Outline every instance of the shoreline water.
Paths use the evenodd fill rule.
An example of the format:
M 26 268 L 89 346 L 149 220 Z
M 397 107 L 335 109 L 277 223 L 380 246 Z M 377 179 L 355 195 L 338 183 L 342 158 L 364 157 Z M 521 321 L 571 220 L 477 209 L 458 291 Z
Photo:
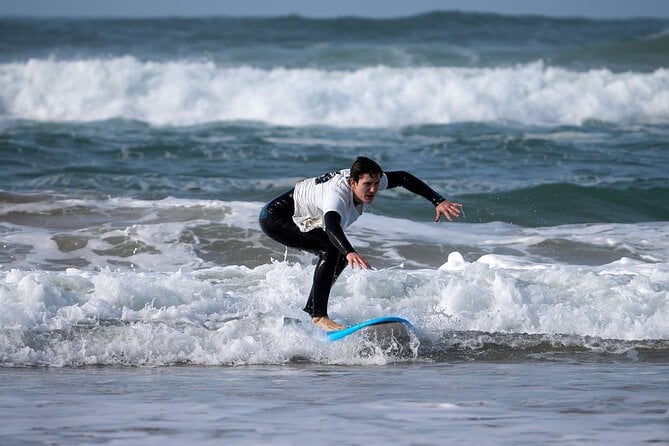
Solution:
M 292 444 L 296 441 L 315 441 L 328 445 L 390 442 L 432 444 L 469 441 L 479 444 L 629 444 L 669 442 L 667 364 L 613 363 L 605 361 L 581 362 L 464 362 L 449 364 L 420 364 L 367 367 L 296 365 L 284 366 L 128 368 L 0 369 L 0 413 L 5 421 L 0 429 L 0 440 L 30 444 L 65 443 L 182 444 L 187 441 L 202 444 Z

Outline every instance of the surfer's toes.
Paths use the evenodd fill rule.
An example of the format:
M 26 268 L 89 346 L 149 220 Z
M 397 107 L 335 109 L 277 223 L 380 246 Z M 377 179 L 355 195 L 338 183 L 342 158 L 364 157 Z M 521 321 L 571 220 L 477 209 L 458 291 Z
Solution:
M 319 327 L 320 327 L 327 331 L 332 331 L 341 330 L 347 327 L 337 322 L 333 321 L 327 317 L 312 317 L 312 322 Z

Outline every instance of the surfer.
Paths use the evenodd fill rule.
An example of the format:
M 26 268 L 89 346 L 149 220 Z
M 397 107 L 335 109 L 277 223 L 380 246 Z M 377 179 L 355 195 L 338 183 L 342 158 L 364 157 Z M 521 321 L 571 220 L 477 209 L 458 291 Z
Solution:
M 264 233 L 276 241 L 289 247 L 312 252 L 318 256 L 311 290 L 303 310 L 311 315 L 313 323 L 329 331 L 346 328 L 341 324 L 328 318 L 327 307 L 330 291 L 337 278 L 347 265 L 366 269 L 370 268 L 369 262 L 355 250 L 342 230 L 353 223 L 373 201 L 379 191 L 400 186 L 429 200 L 435 207 L 437 222 L 443 216 L 449 221 L 461 215 L 461 204 L 448 201 L 415 176 L 405 171 L 384 172 L 376 162 L 366 157 L 358 157 L 350 168 L 327 173 L 318 177 L 310 178 L 298 182 L 294 188 L 274 199 L 264 206 L 259 217 L 260 226 Z

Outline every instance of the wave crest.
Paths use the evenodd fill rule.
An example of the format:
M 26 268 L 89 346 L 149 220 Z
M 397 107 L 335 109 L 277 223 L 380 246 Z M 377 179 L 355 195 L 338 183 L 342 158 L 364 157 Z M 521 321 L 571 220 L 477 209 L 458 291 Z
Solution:
M 5 119 L 22 119 L 46 121 L 96 121 L 116 118 L 143 121 L 155 125 L 193 125 L 219 121 L 257 121 L 275 125 L 305 126 L 318 125 L 349 127 L 379 127 L 478 121 L 513 121 L 531 124 L 578 124 L 591 119 L 620 123 L 666 123 L 669 118 L 669 70 L 659 69 L 651 73 L 614 73 L 606 69 L 581 72 L 546 66 L 542 62 L 503 68 L 465 68 L 439 67 L 393 68 L 383 66 L 346 71 L 331 71 L 315 69 L 264 69 L 248 67 L 223 67 L 211 62 L 176 61 L 166 62 L 143 62 L 131 56 L 117 58 L 68 61 L 42 59 L 0 64 L 0 112 Z

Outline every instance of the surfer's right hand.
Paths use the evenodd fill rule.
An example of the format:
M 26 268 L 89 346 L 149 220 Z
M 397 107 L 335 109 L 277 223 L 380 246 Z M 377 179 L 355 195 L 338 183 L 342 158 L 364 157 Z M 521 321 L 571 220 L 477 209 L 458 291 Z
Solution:
M 349 266 L 354 268 L 356 267 L 364 269 L 370 269 L 371 267 L 367 260 L 356 252 L 349 252 L 346 256 Z

